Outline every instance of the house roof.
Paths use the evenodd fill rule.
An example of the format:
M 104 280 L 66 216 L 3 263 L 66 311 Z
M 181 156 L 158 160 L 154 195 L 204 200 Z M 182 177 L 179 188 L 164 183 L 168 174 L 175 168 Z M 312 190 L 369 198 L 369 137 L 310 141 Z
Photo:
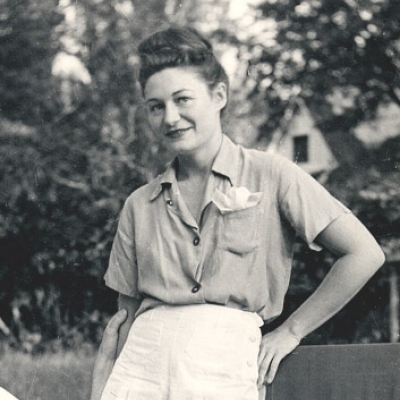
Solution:
M 268 149 L 278 149 L 283 140 L 286 135 L 290 134 L 291 126 L 294 119 L 304 117 L 305 121 L 310 117 L 314 122 L 314 128 L 318 130 L 322 135 L 328 145 L 330 150 L 339 164 L 340 168 L 345 169 L 360 168 L 368 164 L 371 160 L 371 152 L 364 145 L 352 132 L 351 124 L 343 117 L 337 117 L 318 124 L 316 120 L 313 116 L 303 99 L 299 98 L 294 98 L 289 105 L 282 122 L 280 129 L 273 133 Z
M 354 167 L 358 168 L 363 165 L 364 165 L 370 161 L 370 153 L 360 140 L 355 137 L 350 131 L 350 127 L 346 127 L 346 125 L 341 125 L 339 120 L 335 120 L 319 124 L 318 126 L 336 159 L 341 167 Z

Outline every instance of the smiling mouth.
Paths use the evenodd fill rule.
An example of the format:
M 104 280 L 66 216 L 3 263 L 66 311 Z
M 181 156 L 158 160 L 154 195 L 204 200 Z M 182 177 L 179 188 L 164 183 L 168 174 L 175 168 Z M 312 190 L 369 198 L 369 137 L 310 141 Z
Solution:
M 179 129 L 177 129 L 166 132 L 165 136 L 171 138 L 178 138 L 182 136 L 185 133 L 191 129 L 191 127 L 187 127 L 189 128 Z

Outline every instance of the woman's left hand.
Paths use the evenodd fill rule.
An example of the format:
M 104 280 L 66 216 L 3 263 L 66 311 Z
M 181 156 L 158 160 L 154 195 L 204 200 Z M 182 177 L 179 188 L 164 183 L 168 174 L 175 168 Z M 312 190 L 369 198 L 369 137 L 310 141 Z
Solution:
M 281 361 L 299 345 L 300 339 L 293 335 L 287 330 L 281 327 L 263 336 L 261 341 L 260 350 L 258 358 L 258 367 L 259 375 L 257 384 L 260 389 L 264 383 L 270 384 L 274 379 Z

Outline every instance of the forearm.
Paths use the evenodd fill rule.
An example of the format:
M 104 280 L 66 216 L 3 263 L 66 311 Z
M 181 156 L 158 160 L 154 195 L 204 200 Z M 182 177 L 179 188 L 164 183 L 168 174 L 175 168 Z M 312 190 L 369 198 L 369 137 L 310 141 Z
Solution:
M 294 336 L 300 339 L 304 337 L 316 329 L 329 319 L 345 306 L 366 283 L 382 264 L 378 256 L 370 258 L 363 255 L 349 254 L 338 259 L 329 272 L 321 284 L 317 289 L 297 311 L 296 311 L 282 324 L 281 329 L 286 329 Z
M 384 261 L 384 254 L 373 237 L 363 225 L 349 212 L 332 221 L 318 236 L 315 240 L 331 251 L 339 257 L 321 284 L 313 294 L 278 328 L 264 336 L 261 344 L 258 363 L 259 367 L 259 376 L 258 385 L 263 384 L 265 376 L 268 383 L 272 382 L 282 359 L 292 352 L 297 346 L 300 340 L 325 322 L 341 309 L 365 284 L 380 267 Z
M 127 316 L 126 320 L 122 326 L 120 327 L 118 339 L 117 357 L 118 357 L 126 341 L 131 327 L 134 322 L 136 313 L 139 308 L 141 301 L 124 295 L 119 295 L 118 305 L 120 310 L 123 309 L 127 310 Z
M 118 338 L 117 354 L 117 358 L 118 357 L 122 350 L 125 344 L 131 327 L 134 321 L 134 318 L 130 318 L 128 315 L 127 321 L 121 326 Z
M 112 359 L 103 354 L 99 351 L 97 355 L 93 371 L 92 386 L 91 395 L 90 400 L 100 400 L 105 385 L 110 375 L 116 359 Z
M 118 332 L 121 325 L 126 320 L 127 314 L 126 310 L 122 310 L 115 314 L 110 320 L 106 326 L 96 359 L 94 367 L 92 381 L 91 400 L 100 400 L 102 393 L 104 387 L 112 370 L 116 357 L 117 344 L 118 340 Z
M 103 335 L 103 339 L 95 361 L 92 380 L 92 387 L 90 400 L 100 400 L 105 386 L 112 371 L 115 362 L 126 340 L 130 328 L 133 323 L 136 312 L 140 305 L 141 301 L 127 296 L 120 295 L 119 302 L 119 307 L 120 311 L 114 315 L 107 326 Z

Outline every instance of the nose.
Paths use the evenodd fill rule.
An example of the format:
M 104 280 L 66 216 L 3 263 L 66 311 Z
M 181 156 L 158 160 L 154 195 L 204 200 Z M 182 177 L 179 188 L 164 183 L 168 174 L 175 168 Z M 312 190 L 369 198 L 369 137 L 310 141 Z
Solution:
M 165 105 L 164 123 L 169 126 L 174 126 L 180 119 L 180 114 L 177 105 L 172 102 L 170 102 Z

